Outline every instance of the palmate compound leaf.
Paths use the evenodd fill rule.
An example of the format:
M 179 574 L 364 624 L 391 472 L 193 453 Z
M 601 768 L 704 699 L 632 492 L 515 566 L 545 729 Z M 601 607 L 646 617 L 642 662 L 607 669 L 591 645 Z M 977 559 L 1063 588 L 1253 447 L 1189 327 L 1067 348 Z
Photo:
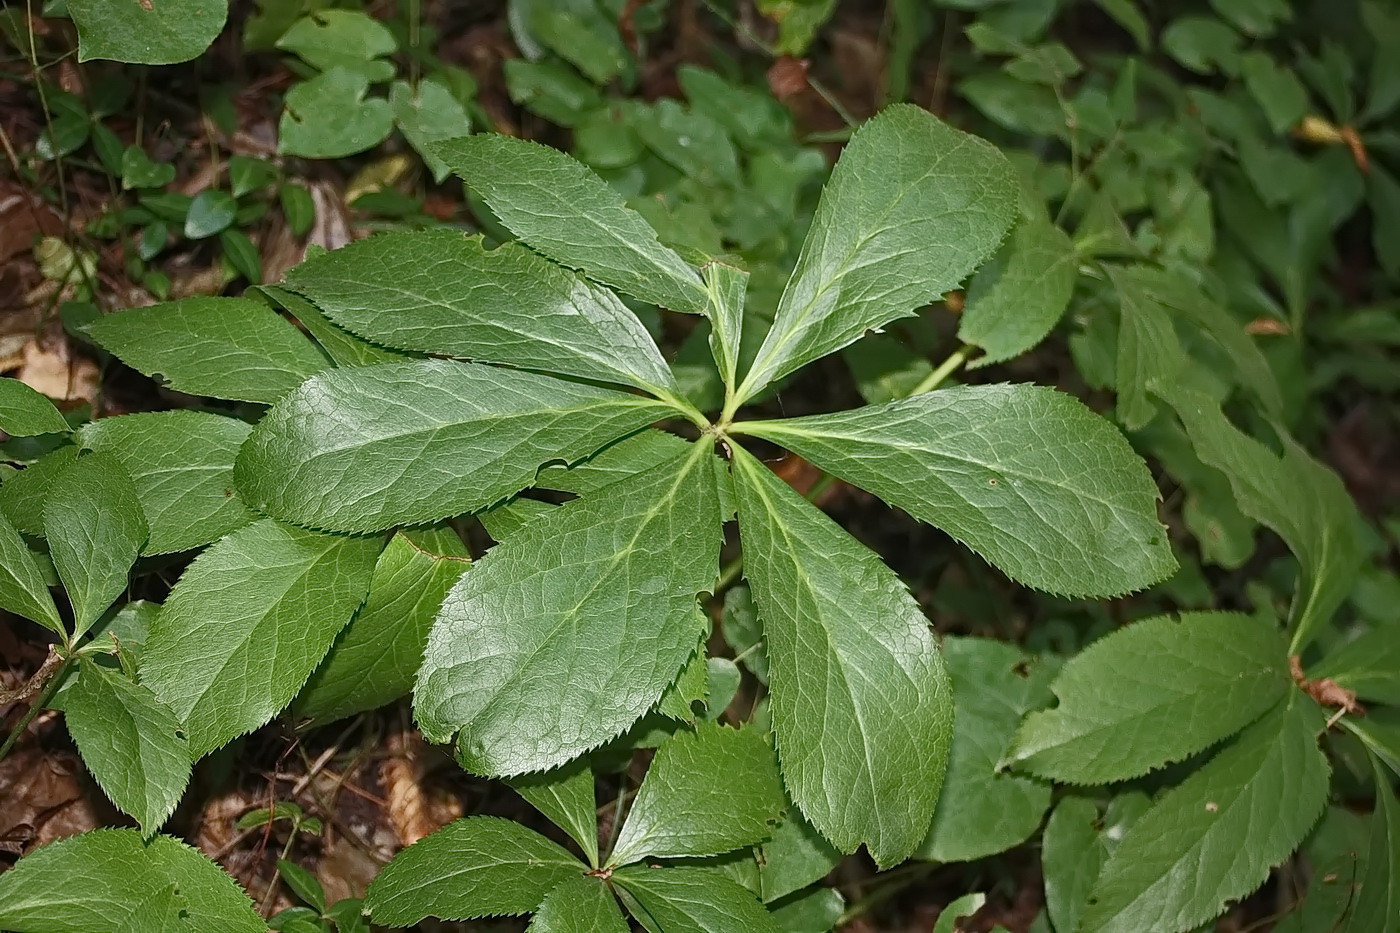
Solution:
M 365 601 L 339 636 L 294 703 L 294 713 L 323 723 L 385 705 L 410 693 L 431 625 L 447 592 L 470 566 L 468 551 L 454 530 L 447 527 L 401 530 L 389 542 L 377 561 Z
M 265 519 L 229 534 L 196 558 L 178 581 L 153 624 L 142 651 L 141 679 L 181 720 L 188 736 L 191 756 L 196 759 L 268 721 L 293 699 L 365 597 L 384 540 L 377 537 L 347 537 L 316 534 Z
M 1095 642 L 1068 662 L 1051 686 L 1059 705 L 1027 716 L 1006 755 L 1006 763 L 1056 781 L 1077 784 L 1101 784 L 1135 778 L 1170 762 L 1181 760 L 1239 731 L 1274 706 L 1291 685 L 1285 642 L 1276 626 L 1257 617 L 1227 612 L 1182 613 L 1179 622 L 1166 614 L 1131 624 Z
M 698 273 L 677 254 L 662 244 L 642 216 L 625 205 L 623 197 L 587 167 L 567 154 L 530 141 L 494 134 L 482 134 L 427 145 L 470 187 L 479 193 L 505 226 L 536 251 L 593 279 L 649 303 L 687 313 L 704 313 L 707 297 Z
M 1331 616 L 1346 597 L 1361 566 L 1356 506 L 1339 477 L 1314 459 L 1293 439 L 1280 433 L 1284 453 L 1280 456 L 1230 423 L 1217 402 L 1185 386 L 1157 384 L 1153 387 L 1176 411 L 1202 462 L 1225 473 L 1241 511 L 1275 531 L 1285 542 L 1300 564 L 1299 583 L 1291 613 L 1292 636 L 1289 651 L 1296 654 Z
M 495 817 L 477 816 L 458 820 L 406 848 L 381 870 L 367 891 L 365 906 L 375 924 L 397 927 L 411 926 L 428 917 L 457 920 L 489 916 L 524 914 L 536 910 L 555 887 L 583 875 L 586 866 L 560 846 L 514 821 Z
M 1182 783 L 1164 794 L 1133 826 L 1105 864 L 1081 916 L 1079 933 L 1183 933 L 1220 914 L 1228 901 L 1248 895 L 1266 879 L 1270 868 L 1284 860 L 1299 844 L 1322 811 L 1328 796 L 1329 766 L 1316 741 L 1324 725 L 1319 708 L 1296 691 Z
M 612 865 L 624 865 L 644 859 L 715 855 L 756 844 L 769 836 L 787 805 L 772 748 L 757 728 L 736 729 L 702 721 L 693 732 L 683 730 L 660 746 L 629 812 L 608 861 Z
M 480 238 L 444 229 L 382 234 L 313 258 L 288 272 L 288 287 L 312 300 L 330 319 L 358 336 L 389 347 L 440 354 L 632 386 L 655 393 L 680 392 L 660 351 L 637 317 L 615 295 L 513 242 L 486 251 Z
M 188 743 L 174 714 L 151 690 L 118 673 L 85 659 L 80 663 L 78 678 L 64 696 L 65 722 L 88 768 L 115 805 L 138 820 L 146 834 L 153 834 L 171 813 L 184 791 L 192 771 Z
M 266 305 L 249 299 L 199 297 L 104 315 L 83 329 L 98 344 L 135 369 L 152 376 L 162 376 L 173 389 L 192 394 L 271 404 L 309 377 L 330 367 L 330 363 L 308 338 Z
M 770 933 L 781 933 L 771 915 L 747 888 L 716 871 L 693 868 L 653 868 L 636 865 L 620 868 L 614 873 L 613 879 L 633 915 L 649 933 Z
M 629 927 L 610 888 L 602 879 L 580 874 L 560 883 L 544 898 L 531 921 L 526 933 L 628 933 Z
M 952 731 L 952 698 L 947 674 L 925 617 L 897 577 L 883 562 L 737 445 L 734 466 L 746 571 L 765 635 L 774 734 L 785 785 L 792 799 L 812 825 L 841 850 L 851 852 L 864 843 L 878 864 L 885 868 L 911 855 L 927 832 L 943 778 Z
M 59 840 L 30 853 L 0 877 L 0 928 L 18 933 L 84 933 L 122 929 L 132 915 L 174 885 L 180 898 L 170 901 L 185 911 L 192 928 L 204 933 L 265 933 L 266 925 L 253 909 L 253 904 L 233 880 L 200 852 L 168 836 L 157 836 L 145 843 L 135 829 L 100 829 Z
M 144 555 L 172 553 L 203 546 L 257 519 L 234 493 L 233 461 L 252 428 L 242 420 L 197 411 L 180 410 L 109 417 L 84 425 L 77 434 L 82 446 L 116 460 L 130 477 L 150 531 L 142 551 Z
M 739 403 L 807 363 L 850 344 L 864 334 L 937 299 L 957 285 L 996 250 L 1016 214 L 1017 187 L 1010 164 L 992 144 L 954 129 L 918 107 L 897 103 L 864 124 L 846 146 L 826 186 L 799 259 L 781 299 L 772 326 L 737 394 Z
M 459 731 L 458 756 L 465 768 L 489 776 L 507 776 L 556 767 L 619 734 L 653 706 L 693 653 L 705 621 L 695 598 L 715 586 L 722 525 L 708 446 L 699 444 L 652 468 L 569 503 L 527 524 L 487 553 L 448 594 L 431 633 L 415 691 L 415 714 L 423 733 L 430 741 L 445 741 Z
M 1019 582 L 1052 593 L 1075 596 L 1114 596 L 1157 583 L 1176 568 L 1166 533 L 1156 516 L 1157 489 L 1146 467 L 1115 428 L 1072 397 L 1047 388 L 1027 385 L 981 385 L 957 387 L 845 412 L 772 421 L 737 423 L 732 430 L 773 440 L 829 472 L 944 530 Z
M 442 360 L 419 361 L 335 370 L 307 381 L 275 406 L 255 428 L 235 463 L 235 477 L 244 500 L 258 510 L 282 520 L 317 529 L 356 532 L 438 520 L 485 507 L 531 484 L 539 464 L 552 460 L 574 461 L 675 411 L 669 407 L 637 396 L 498 367 Z

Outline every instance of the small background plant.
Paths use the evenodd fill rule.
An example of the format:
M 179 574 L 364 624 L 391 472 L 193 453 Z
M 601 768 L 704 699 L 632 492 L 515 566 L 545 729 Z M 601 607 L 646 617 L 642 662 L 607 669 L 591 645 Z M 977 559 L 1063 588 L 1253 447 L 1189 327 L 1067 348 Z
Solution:
M 1400 929 L 1400 664 L 1395 381 L 1400 23 L 1387 4 L 1129 0 L 666 3 L 519 0 L 483 7 L 187 0 L 150 7 L 74 0 L 1 12 L 0 307 L 1 400 L 0 605 L 6 610 L 0 832 L 14 865 L 0 873 L 0 927 L 22 931 L 483 929 L 704 931 L 1328 929 L 1369 933 Z

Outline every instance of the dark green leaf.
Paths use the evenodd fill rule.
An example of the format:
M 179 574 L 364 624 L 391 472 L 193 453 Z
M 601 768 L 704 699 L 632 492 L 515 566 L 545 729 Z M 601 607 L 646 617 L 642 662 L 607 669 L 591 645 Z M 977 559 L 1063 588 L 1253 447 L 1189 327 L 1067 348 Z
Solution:
M 5 378 L 0 380 L 0 430 L 12 436 L 31 436 L 50 433 L 65 433 L 70 430 L 68 424 L 51 400 L 17 379 Z
M 262 283 L 261 259 L 257 248 L 243 231 L 235 228 L 229 228 L 219 232 L 220 243 L 224 256 L 235 271 L 253 285 Z
M 545 897 L 530 923 L 527 933 L 628 933 L 629 928 L 608 885 L 600 879 L 578 874 L 562 882 Z
M 184 224 L 184 234 L 188 239 L 195 240 L 206 238 L 221 232 L 233 222 L 237 212 L 237 204 L 232 195 L 224 191 L 213 189 L 207 189 L 196 195 L 190 205 Z
M 395 121 L 411 145 L 422 157 L 437 182 L 441 183 L 451 171 L 433 151 L 430 144 L 447 139 L 464 136 L 470 132 L 470 120 L 463 105 L 444 84 L 432 78 L 425 78 L 419 81 L 416 88 L 404 81 L 396 81 L 391 87 L 389 100 Z
M 1148 391 L 1155 385 L 1170 385 L 1188 362 L 1166 308 L 1146 291 L 1146 280 L 1150 274 L 1139 267 L 1108 267 L 1117 291 L 1120 303 L 1120 321 L 1116 363 L 1117 418 L 1128 430 L 1136 430 L 1147 424 L 1155 415 L 1156 407 Z
M 1393 626 L 1375 628 L 1350 641 L 1332 648 L 1309 673 L 1313 679 L 1332 678 L 1340 685 L 1356 692 L 1362 699 L 1400 705 L 1400 640 Z
M 1344 925 L 1340 928 L 1343 933 L 1394 933 L 1400 929 L 1400 873 L 1400 805 L 1397 801 L 1390 776 L 1374 755 L 1371 759 L 1377 796 L 1370 834 L 1370 848 L 1365 874 L 1358 894 Z
M 0 519 L 0 606 L 16 614 L 32 620 L 61 635 L 65 634 L 65 628 L 34 555 L 8 520 Z
M 719 873 L 704 869 L 678 868 L 657 869 L 638 866 L 620 868 L 613 875 L 614 883 L 630 896 L 633 916 L 651 933 L 781 933 L 771 917 L 750 891 Z
M 366 98 L 370 81 L 361 71 L 334 67 L 320 75 L 295 85 L 288 91 L 279 125 L 279 151 L 285 154 L 317 159 L 340 158 L 364 151 L 382 142 L 393 129 L 393 112 L 388 101 L 379 97 Z
M 66 7 L 78 30 L 79 42 L 78 62 L 100 59 L 151 65 L 170 64 L 189 61 L 204 52 L 223 28 L 228 12 L 227 0 L 163 0 L 158 4 L 135 4 L 121 0 L 68 0 Z
M 326 897 L 324 889 L 314 874 L 297 864 L 284 859 L 278 859 L 278 868 L 284 881 L 301 900 L 312 907 L 317 914 L 324 914 L 326 910 Z
M 323 72 L 339 67 L 362 73 L 370 80 L 386 80 L 394 73 L 391 63 L 374 61 L 397 51 L 397 42 L 389 28 L 363 11 L 346 9 L 323 9 L 298 19 L 276 42 L 277 48 L 295 53 L 309 64 Z
M 593 772 L 585 760 L 579 760 L 557 770 L 519 777 L 509 781 L 510 786 L 527 801 L 558 826 L 566 831 L 581 847 L 589 859 L 589 865 L 598 866 L 598 831 Z
M 415 355 L 378 346 L 360 338 L 336 325 L 316 306 L 296 293 L 277 287 L 263 287 L 261 291 L 294 316 L 305 328 L 337 366 L 367 366 L 391 362 L 401 362 Z

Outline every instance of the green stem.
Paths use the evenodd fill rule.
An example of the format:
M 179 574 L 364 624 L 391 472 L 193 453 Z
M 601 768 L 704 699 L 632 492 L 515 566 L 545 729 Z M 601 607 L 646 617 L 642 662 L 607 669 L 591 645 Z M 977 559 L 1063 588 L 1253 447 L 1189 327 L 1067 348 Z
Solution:
M 65 657 L 53 669 L 39 694 L 21 719 L 0 747 L 0 762 L 6 757 L 40 712 L 44 709 L 63 680 L 64 675 L 74 659 L 70 655 Z M 46 661 L 45 666 L 49 666 L 50 662 Z
M 964 365 L 976 348 L 970 345 L 964 345 L 948 357 L 910 392 L 907 397 L 917 396 L 934 390 L 950 376 Z

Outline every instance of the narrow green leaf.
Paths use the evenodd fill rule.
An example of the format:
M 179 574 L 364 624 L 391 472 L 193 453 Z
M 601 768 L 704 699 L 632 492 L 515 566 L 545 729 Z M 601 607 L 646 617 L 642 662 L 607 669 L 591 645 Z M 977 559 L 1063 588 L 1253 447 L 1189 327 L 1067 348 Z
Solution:
M 1149 392 L 1150 387 L 1171 384 L 1186 365 L 1187 360 L 1167 309 L 1148 292 L 1146 286 L 1150 271 L 1137 267 L 1109 266 L 1109 272 L 1118 293 L 1120 304 L 1120 321 L 1116 363 L 1117 418 L 1126 429 L 1135 430 L 1147 424 L 1157 412 Z
M 172 553 L 203 546 L 256 519 L 234 492 L 233 464 L 239 448 L 252 429 L 244 421 L 203 412 L 179 410 L 168 412 L 142 413 L 102 419 L 83 426 L 77 434 L 81 445 L 119 463 L 130 477 L 150 534 L 141 552 L 146 555 Z
M 679 391 L 660 351 L 637 317 L 616 296 L 513 242 L 487 251 L 480 237 L 467 237 L 456 231 L 442 229 L 382 234 L 313 258 L 288 272 L 288 287 L 312 300 L 329 318 L 358 336 L 388 347 L 439 354 L 633 386 L 649 391 Z
M 1115 596 L 1156 583 L 1170 575 L 1176 567 L 1165 530 L 1156 517 L 1157 489 L 1147 468 L 1115 428 L 1072 397 L 1047 388 L 1027 385 L 960 386 L 876 406 L 832 414 L 734 425 L 735 429 L 777 442 L 829 472 L 946 531 L 1018 581 L 1049 592 L 1077 596 Z
M 772 917 L 751 892 L 736 882 L 714 871 L 694 868 L 673 868 L 657 869 L 639 866 L 619 868 L 613 875 L 613 882 L 631 897 L 629 906 L 635 918 L 651 933 L 781 933 Z
M 628 933 L 629 927 L 608 885 L 600 879 L 579 874 L 561 883 L 546 896 L 527 929 L 527 933 Z
M 311 906 L 316 914 L 324 914 L 326 910 L 326 896 L 323 887 L 314 874 L 294 862 L 279 858 L 277 864 L 283 879 L 289 888 L 305 903 Z
M 1024 713 L 1049 701 L 1048 683 L 1054 667 L 1035 663 L 1015 647 L 988 639 L 950 637 L 943 640 L 942 649 L 952 683 L 955 708 L 954 729 L 946 778 L 927 837 L 918 851 L 918 857 L 943 862 L 969 861 L 1004 851 L 1026 840 L 1035 832 L 1050 804 L 1051 786 L 1037 779 L 998 772 L 998 764 Z
M 758 843 L 768 837 L 786 805 L 773 751 L 758 729 L 732 729 L 718 724 L 700 723 L 694 732 L 682 731 L 661 745 L 639 790 L 609 858 L 609 865 L 624 865 L 644 859 L 715 855 Z
M 84 659 L 80 664 L 77 680 L 64 696 L 65 722 L 88 768 L 115 805 L 137 819 L 147 836 L 155 832 L 175 808 L 190 778 L 191 766 L 188 743 L 174 714 L 150 690 L 127 677 Z
M 703 314 L 707 297 L 697 272 L 672 251 L 658 242 L 655 232 L 640 215 L 624 205 L 623 197 L 581 163 L 566 154 L 529 141 L 492 133 L 435 143 L 429 147 L 473 189 L 479 193 L 504 224 L 524 242 L 551 259 L 641 300 L 677 311 Z
M 1394 933 L 1400 929 L 1400 806 L 1397 802 L 1391 779 L 1377 757 L 1370 756 L 1376 785 L 1377 800 L 1372 818 L 1370 848 L 1365 874 L 1351 911 L 1341 929 L 1342 933 Z
M 75 637 L 87 631 L 128 586 L 130 570 L 148 536 L 148 528 L 133 482 L 119 462 L 105 454 L 93 453 L 74 461 L 57 477 L 44 507 L 45 534 L 56 570 L 63 582 L 75 615 Z
M 38 623 L 60 635 L 65 635 L 65 628 L 41 571 L 31 551 L 8 520 L 0 518 L 0 607 Z
M 77 28 L 79 40 L 78 62 L 105 59 L 138 64 L 157 65 L 180 63 L 194 59 L 206 50 L 223 28 L 228 14 L 228 0 L 168 0 L 147 6 L 116 0 L 70 0 L 66 7 Z
M 174 885 L 187 912 L 190 926 L 202 933 L 265 933 L 266 927 L 246 895 L 230 877 L 200 852 L 168 836 L 157 836 L 145 843 L 135 829 L 101 829 L 62 839 L 31 852 L 0 877 L 0 927 L 20 933 L 90 933 L 121 928 L 133 914 Z
M 586 760 L 580 759 L 556 770 L 518 777 L 507 782 L 518 794 L 558 826 L 580 845 L 593 867 L 598 865 L 598 831 L 593 772 Z
M 726 263 L 714 260 L 701 270 L 709 296 L 707 313 L 711 323 L 710 347 L 721 378 L 725 385 L 734 386 L 738 384 L 738 371 L 744 307 L 749 273 Z
M 805 364 L 855 341 L 862 335 L 937 299 L 953 288 L 995 251 L 1015 217 L 1017 189 L 1010 164 L 992 144 L 954 129 L 919 107 L 899 103 L 886 109 L 855 132 L 828 181 L 796 267 L 779 304 L 773 325 L 738 393 L 741 402 Z
M 1100 639 L 1070 660 L 1051 686 L 1059 702 L 1054 708 L 1028 715 L 1006 755 L 1006 762 L 1062 783 L 1099 784 L 1130 779 L 1189 756 L 1239 731 L 1274 706 L 1291 685 L 1285 642 L 1274 624 L 1235 612 L 1181 613 L 1180 622 L 1166 614 L 1135 623 Z
M 1050 333 L 1068 306 L 1078 275 L 1078 255 L 1069 237 L 1042 214 L 1024 218 L 998 253 L 971 279 L 957 336 L 963 341 L 980 347 L 986 352 L 970 365 L 974 368 L 1008 360 L 1034 348 Z
M 335 324 L 314 304 L 292 291 L 280 287 L 262 286 L 261 291 L 290 313 L 300 322 L 337 366 L 369 366 L 381 363 L 401 362 L 415 355 L 382 347 L 360 338 Z
M 379 874 L 369 888 L 364 904 L 375 924 L 398 927 L 411 926 L 428 917 L 455 920 L 501 915 L 518 915 L 536 910 L 553 888 L 583 874 L 584 866 L 563 848 L 515 822 L 501 818 L 480 816 L 460 819 L 403 850 Z
M 694 650 L 704 618 L 695 605 L 697 595 L 714 587 L 722 531 L 707 447 L 699 444 L 670 461 L 567 504 L 530 523 L 490 551 L 450 592 L 433 628 L 415 692 L 415 715 L 426 738 L 443 742 L 460 730 L 458 758 L 470 770 L 495 777 L 553 768 L 621 733 L 656 703 Z
M 1175 408 L 1202 462 L 1223 472 L 1229 480 L 1241 511 L 1280 534 L 1300 563 L 1299 583 L 1291 614 L 1293 633 L 1289 651 L 1296 654 L 1331 616 L 1349 592 L 1361 564 L 1356 507 L 1337 474 L 1310 457 L 1294 440 L 1282 434 L 1283 452 L 1281 457 L 1234 426 L 1222 413 L 1218 404 L 1200 393 L 1182 386 L 1160 386 L 1155 389 Z
M 70 430 L 67 422 L 49 398 L 17 379 L 4 377 L 0 382 L 0 430 L 12 436 L 31 436 L 50 433 L 65 433 Z
M 1132 828 L 1102 870 L 1081 919 L 1081 933 L 1139 933 L 1147 929 L 1168 933 L 1191 930 L 1222 912 L 1227 902 L 1248 895 L 1265 880 L 1270 869 L 1293 851 L 1320 815 L 1328 795 L 1329 768 L 1315 738 L 1323 725 L 1318 708 L 1298 694 L 1243 732 L 1229 747 L 1161 798 Z
M 151 630 L 142 655 L 142 679 L 185 725 L 192 757 L 196 759 L 268 721 L 292 700 L 365 596 L 383 540 L 376 538 L 352 538 L 315 534 L 264 520 L 231 533 L 197 557 L 177 582 Z
M 303 334 L 265 305 L 248 299 L 198 297 L 110 314 L 84 327 L 85 333 L 124 362 L 147 375 L 163 377 L 173 389 L 192 394 L 270 404 L 308 378 L 328 367 L 326 360 Z
M 909 856 L 926 834 L 942 782 L 952 730 L 951 692 L 943 663 L 921 610 L 892 571 L 872 552 L 862 546 L 743 449 L 735 447 L 736 482 L 747 575 L 764 630 L 774 732 L 785 786 L 806 818 L 838 848 L 849 853 L 863 842 L 879 865 L 888 866 Z
M 340 633 L 326 658 L 312 675 L 293 706 L 297 715 L 324 723 L 387 704 L 411 692 L 431 626 L 445 596 L 469 566 L 469 554 L 458 535 L 448 527 L 398 532 L 378 558 L 364 604 Z
M 316 529 L 356 532 L 438 520 L 486 507 L 530 484 L 539 465 L 548 460 L 574 461 L 672 412 L 669 407 L 630 395 L 503 368 L 441 360 L 420 361 L 334 370 L 310 380 L 284 398 L 255 428 L 236 461 L 235 476 L 246 503 L 274 517 Z

